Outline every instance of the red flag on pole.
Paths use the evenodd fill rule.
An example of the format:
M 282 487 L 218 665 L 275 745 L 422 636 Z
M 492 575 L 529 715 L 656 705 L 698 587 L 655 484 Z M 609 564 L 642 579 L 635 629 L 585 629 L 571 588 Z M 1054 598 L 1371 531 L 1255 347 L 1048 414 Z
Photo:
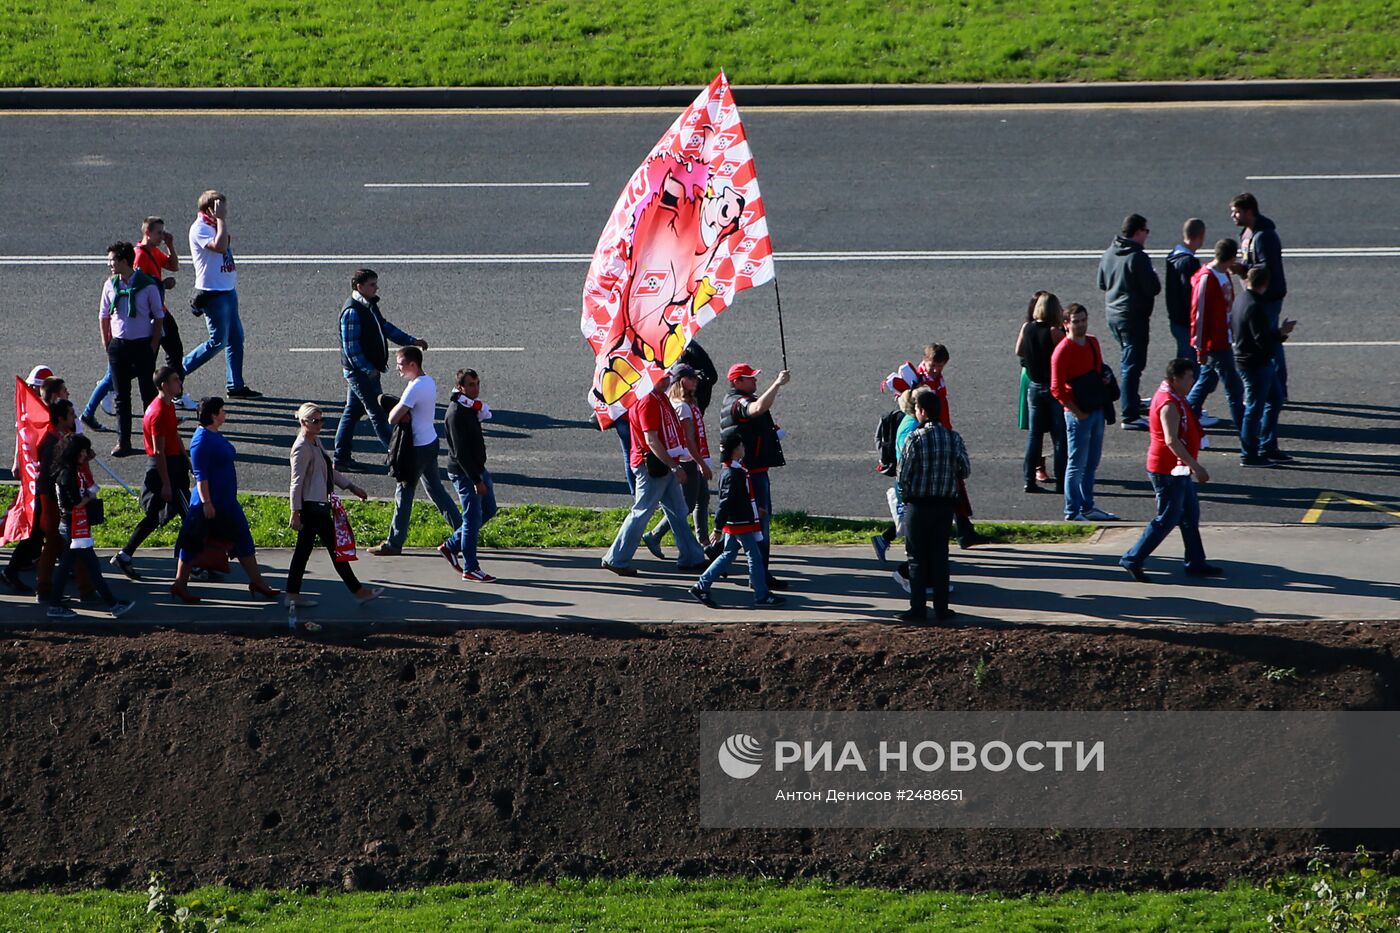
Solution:
M 730 305 L 739 291 L 765 283 L 774 277 L 772 248 L 747 137 L 725 75 L 721 72 L 669 128 L 633 175 L 617 201 L 597 245 L 583 290 L 581 330 L 595 353 L 595 372 L 589 400 L 604 428 L 652 390 L 655 376 L 676 361 L 696 332 Z
M 3 530 L 0 534 L 0 545 L 19 541 L 28 537 L 34 528 L 35 514 L 36 483 L 39 473 L 38 444 L 48 429 L 50 421 L 48 410 L 36 390 L 25 382 L 23 378 L 15 376 L 15 413 L 17 478 L 19 482 L 17 495 L 5 517 Z

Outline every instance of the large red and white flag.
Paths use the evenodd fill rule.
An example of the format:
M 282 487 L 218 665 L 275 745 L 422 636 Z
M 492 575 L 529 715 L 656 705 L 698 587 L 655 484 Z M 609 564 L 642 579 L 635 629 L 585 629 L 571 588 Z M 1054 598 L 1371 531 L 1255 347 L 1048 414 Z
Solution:
M 0 532 L 0 544 L 13 543 L 27 538 L 34 529 L 35 515 L 36 484 L 39 474 L 38 444 L 48 429 L 50 422 L 49 412 L 36 391 L 23 378 L 15 376 L 15 409 L 16 455 L 19 484 L 15 499 L 5 516 L 3 528 Z
M 583 290 L 581 328 L 595 354 L 595 373 L 589 399 L 604 428 L 652 390 L 656 375 L 676 361 L 695 333 L 721 313 L 741 290 L 766 283 L 774 277 L 771 243 L 747 137 L 727 80 L 722 71 L 670 127 L 633 175 L 617 201 L 596 247 Z

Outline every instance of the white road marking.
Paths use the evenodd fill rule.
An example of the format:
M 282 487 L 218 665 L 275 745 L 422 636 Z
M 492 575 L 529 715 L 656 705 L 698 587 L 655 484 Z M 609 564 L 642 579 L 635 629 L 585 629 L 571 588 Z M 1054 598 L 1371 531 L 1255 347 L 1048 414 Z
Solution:
M 782 262 L 960 262 L 969 261 L 1024 262 L 1097 260 L 1101 255 L 1101 249 L 984 250 L 862 250 L 777 252 L 776 259 Z M 416 254 L 273 254 L 239 255 L 238 262 L 248 265 L 303 265 L 384 263 L 445 265 L 476 264 L 571 264 L 591 262 L 591 254 L 580 253 Z M 1317 258 L 1400 258 L 1400 246 L 1310 247 L 1286 248 L 1283 255 L 1288 259 Z M 105 257 L 94 255 L 0 256 L 0 266 L 20 266 L 105 265 Z M 1167 251 L 1148 251 L 1154 259 L 1165 258 Z
M 427 188 L 431 189 L 448 188 L 569 188 L 590 186 L 590 182 L 454 182 L 450 183 L 365 183 L 363 187 L 375 189 Z
M 474 352 L 524 352 L 526 347 L 446 347 L 430 346 L 429 351 Z M 303 348 L 289 348 L 288 352 L 299 353 L 340 352 L 341 348 L 337 347 Z
M 1295 341 L 1291 339 L 1285 343 L 1287 348 L 1304 347 L 1367 347 L 1390 346 L 1400 346 L 1400 341 Z
M 1246 180 L 1263 180 L 1267 181 L 1290 180 L 1351 180 L 1400 179 L 1400 173 L 1392 173 L 1388 174 L 1314 174 L 1246 176 Z

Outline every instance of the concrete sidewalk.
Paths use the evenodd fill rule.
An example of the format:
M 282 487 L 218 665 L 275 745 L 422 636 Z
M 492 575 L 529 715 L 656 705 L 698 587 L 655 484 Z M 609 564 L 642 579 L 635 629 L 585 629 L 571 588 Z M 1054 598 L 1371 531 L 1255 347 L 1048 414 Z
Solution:
M 983 622 L 1125 626 L 1193 623 L 1400 620 L 1400 527 L 1278 526 L 1208 526 L 1202 535 L 1211 561 L 1225 568 L 1225 577 L 1201 582 L 1180 573 L 1180 539 L 1170 539 L 1146 565 L 1154 585 L 1134 583 L 1115 562 L 1141 529 L 1129 526 L 1106 528 L 1087 541 L 1058 545 L 953 548 L 954 600 L 961 625 Z M 336 629 L 452 628 L 482 624 L 531 625 L 890 621 L 908 602 L 890 575 L 895 562 L 881 566 L 869 546 L 779 548 L 774 570 L 791 584 L 785 607 L 763 610 L 751 608 L 742 560 L 713 592 L 722 609 L 708 610 L 687 595 L 694 578 L 643 554 L 635 563 L 640 576 L 623 579 L 599 568 L 601 550 L 483 550 L 482 566 L 500 579 L 492 584 L 465 583 L 433 550 L 393 558 L 361 557 L 355 570 L 364 582 L 387 587 L 384 598 L 357 608 L 320 551 L 313 557 L 302 594 L 321 603 L 297 616 Z M 0 597 L 0 625 L 15 627 L 87 628 L 96 623 L 123 628 L 171 625 L 233 629 L 286 630 L 288 609 L 252 598 L 239 568 L 222 584 L 196 584 L 191 588 L 205 599 L 197 606 L 180 605 L 167 591 L 173 564 L 163 549 L 137 555 L 141 584 L 128 581 L 104 562 L 104 572 L 119 597 L 136 599 L 138 609 L 118 622 L 95 606 L 72 603 L 81 616 L 67 622 L 51 622 L 32 598 Z M 258 553 L 269 583 L 282 586 L 291 551 L 270 548 Z

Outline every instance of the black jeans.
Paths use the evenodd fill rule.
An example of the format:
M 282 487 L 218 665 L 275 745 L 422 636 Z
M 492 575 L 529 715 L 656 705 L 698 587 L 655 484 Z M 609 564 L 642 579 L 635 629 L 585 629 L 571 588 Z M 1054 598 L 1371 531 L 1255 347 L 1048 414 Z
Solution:
M 183 379 L 185 372 L 183 366 L 184 350 L 175 315 L 168 312 L 163 319 L 163 326 L 160 342 L 160 346 L 164 353 L 164 363 L 178 371 Z
M 1040 457 L 1044 434 L 1049 433 L 1052 439 L 1054 478 L 1057 484 L 1063 484 L 1067 461 L 1067 449 L 1063 408 L 1051 394 L 1047 386 L 1031 381 L 1027 383 L 1027 408 L 1029 421 L 1024 459 L 1024 483 L 1029 484 L 1035 481 L 1035 469 Z
M 115 407 L 118 420 L 119 446 L 131 447 L 132 414 L 131 383 L 133 376 L 137 381 L 142 401 L 142 411 L 155 398 L 154 374 L 155 354 L 149 338 L 130 340 L 113 337 L 107 348 L 110 368 L 116 395 Z
M 132 532 L 123 550 L 129 556 L 134 556 L 136 551 L 151 533 L 174 518 L 183 516 L 188 510 L 190 495 L 190 475 L 188 462 L 185 453 L 166 457 L 167 473 L 171 482 L 173 497 L 171 503 L 162 499 L 160 475 L 154 457 L 149 458 L 140 503 L 144 511 L 144 515 Z
M 956 500 L 951 498 L 906 499 L 904 517 L 906 528 L 905 540 L 909 563 L 910 597 L 910 609 L 917 614 L 927 612 L 927 590 L 931 583 L 934 590 L 934 606 L 937 613 L 948 611 L 949 595 L 949 566 L 948 555 L 950 534 Z
M 334 521 L 327 503 L 304 502 L 301 511 L 301 523 L 287 577 L 286 592 L 293 594 L 299 593 L 308 561 L 318 539 L 330 555 L 333 567 L 351 593 L 359 592 L 361 585 L 348 562 L 338 562 L 334 561 L 335 547 Z

